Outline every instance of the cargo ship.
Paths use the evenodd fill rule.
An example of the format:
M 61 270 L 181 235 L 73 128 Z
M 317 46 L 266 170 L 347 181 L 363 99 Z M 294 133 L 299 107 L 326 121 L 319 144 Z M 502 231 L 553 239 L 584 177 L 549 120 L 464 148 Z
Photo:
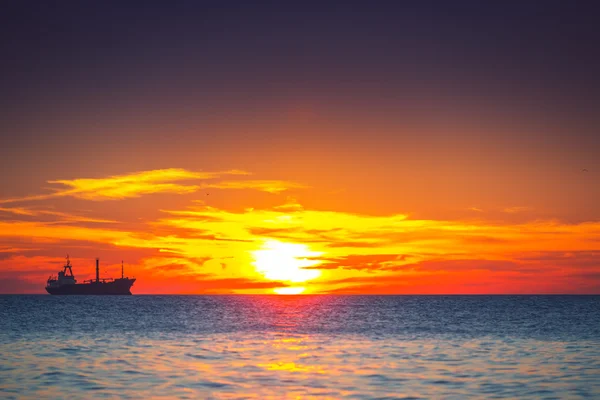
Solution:
M 52 276 L 47 280 L 46 291 L 52 295 L 132 295 L 130 289 L 136 279 L 132 278 L 124 277 L 123 263 L 122 262 L 121 278 L 115 279 L 100 279 L 99 272 L 99 259 L 96 257 L 96 276 L 95 280 L 84 281 L 78 284 L 72 271 L 72 267 L 68 255 L 62 271 L 59 271 L 57 277 Z

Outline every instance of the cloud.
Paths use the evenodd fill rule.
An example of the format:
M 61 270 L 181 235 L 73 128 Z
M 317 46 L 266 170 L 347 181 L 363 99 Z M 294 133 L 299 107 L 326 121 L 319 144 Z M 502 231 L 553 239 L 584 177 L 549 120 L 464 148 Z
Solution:
M 331 230 L 312 230 L 310 231 L 295 227 L 296 228 L 286 228 L 282 227 L 278 228 L 274 227 L 248 227 L 247 229 L 248 233 L 254 236 L 261 237 L 276 238 L 291 241 L 298 241 L 306 243 L 329 242 L 325 234 Z
M 41 248 L 36 248 L 16 247 L 10 247 L 0 246 L 0 253 L 10 254 L 23 253 L 21 252 L 41 250 L 39 249 Z
M 0 212 L 8 213 L 21 216 L 29 216 L 40 215 L 38 214 L 37 214 L 32 210 L 26 208 L 20 207 L 0 207 Z
M 371 263 L 361 264 L 358 258 L 356 265 L 365 267 L 366 274 L 350 276 L 346 278 L 332 279 L 323 282 L 320 291 L 330 293 L 385 293 L 389 294 L 466 293 L 597 293 L 600 288 L 600 251 L 550 252 L 523 252 L 515 254 L 503 254 L 504 259 L 489 259 L 475 258 L 471 259 L 442 257 L 435 259 L 424 259 L 409 263 L 388 261 L 384 256 L 374 254 Z M 349 260 L 341 264 L 352 264 Z
M 204 263 L 211 260 L 210 256 L 198 259 L 193 259 L 177 257 L 157 257 L 145 258 L 142 262 L 141 269 L 154 273 L 155 272 L 162 276 L 166 275 L 170 275 L 175 271 L 179 274 L 198 276 L 198 275 L 202 274 L 202 267 Z
M 0 246 L 0 261 L 16 256 L 17 254 L 21 254 L 25 252 L 33 252 L 38 251 L 43 249 L 40 247 L 26 247 L 4 246 Z
M 0 221 L 0 238 L 25 238 L 31 242 L 42 243 L 47 240 L 64 241 L 83 241 L 116 244 L 121 241 L 125 241 L 129 238 L 134 238 L 136 234 L 122 230 L 111 230 L 107 229 L 55 224 L 48 224 L 40 222 L 7 221 Z
M 288 284 L 278 281 L 263 281 L 244 278 L 216 278 L 214 279 L 203 279 L 199 284 L 197 289 L 199 293 L 221 293 L 224 291 L 229 291 L 229 292 L 242 290 L 257 289 L 270 289 L 288 287 Z
M 292 198 L 288 198 L 285 204 L 279 206 L 275 206 L 274 209 L 279 211 L 286 212 L 293 212 L 300 211 L 304 210 L 304 207 L 295 200 L 297 199 Z
M 598 247 L 595 240 L 600 234 L 600 223 L 564 224 L 553 221 L 541 221 L 519 224 L 496 224 L 484 221 L 474 222 L 407 219 L 405 215 L 377 216 L 315 210 L 281 211 L 277 209 L 244 211 L 237 213 L 206 207 L 184 212 L 170 212 L 171 216 L 158 220 L 157 224 L 175 229 L 182 228 L 207 234 L 209 232 L 223 239 L 269 238 L 301 243 L 306 243 L 333 256 L 353 254 L 373 254 L 377 248 L 379 254 L 425 254 L 440 255 L 456 253 L 458 249 L 463 253 L 487 257 L 498 258 L 497 254 L 545 250 L 549 248 L 566 251 L 593 250 Z
M 522 264 L 519 264 L 513 261 L 503 260 L 473 259 L 439 259 L 437 260 L 427 260 L 416 263 L 406 264 L 400 266 L 394 265 L 387 266 L 382 268 L 384 270 L 395 270 L 402 269 L 406 270 L 433 271 L 451 271 L 449 272 L 482 270 L 493 271 L 516 271 L 523 272 L 525 269 Z M 540 271 L 536 267 L 535 271 Z
M 240 175 L 245 176 L 251 173 L 240 170 L 232 170 L 212 172 L 201 172 L 191 171 L 179 168 L 170 168 L 137 172 L 100 178 L 86 178 L 55 180 L 47 181 L 52 185 L 58 185 L 62 187 L 54 187 L 52 193 L 41 194 L 0 200 L 0 204 L 41 200 L 63 197 L 71 197 L 85 200 L 96 201 L 118 200 L 141 197 L 143 195 L 162 193 L 182 194 L 190 194 L 202 189 L 248 189 L 277 194 L 290 189 L 302 189 L 308 187 L 299 183 L 277 180 L 228 180 L 219 182 L 196 184 L 192 182 L 213 180 L 225 176 Z M 5 211 L 21 215 L 34 215 L 30 209 L 14 207 Z
M 596 267 L 600 268 L 600 250 L 596 250 L 594 251 L 546 251 L 532 252 L 514 255 L 512 258 L 520 262 L 544 264 L 547 267 L 555 266 L 568 267 L 577 267 L 575 268 L 588 267 L 592 268 Z
M 381 243 L 376 242 L 360 241 L 338 241 L 334 242 L 330 242 L 326 244 L 328 248 L 333 248 L 331 249 L 340 248 L 376 248 L 381 247 Z
M 321 293 L 344 294 L 501 294 L 561 294 L 570 293 L 574 294 L 597 293 L 600 288 L 600 269 L 590 270 L 575 269 L 571 270 L 553 269 L 523 269 L 519 266 L 514 267 L 507 263 L 490 264 L 488 260 L 472 260 L 472 267 L 462 262 L 444 267 L 442 262 L 430 270 L 426 269 L 373 274 L 326 281 L 321 288 Z M 485 269 L 480 268 L 488 263 Z
M 203 180 L 212 179 L 229 174 L 246 174 L 241 171 L 207 172 L 195 172 L 182 169 L 173 168 L 147 171 L 98 179 L 81 179 L 49 181 L 49 183 L 61 184 L 70 188 L 58 193 L 88 200 L 107 200 L 137 197 L 144 194 L 159 193 L 164 192 L 168 193 L 185 194 L 197 191 L 200 186 L 187 184 L 177 184 L 172 182 L 188 180 Z
M 350 270 L 362 270 L 371 271 L 384 270 L 388 267 L 396 265 L 403 262 L 411 256 L 396 254 L 361 254 L 359 255 L 351 255 L 328 258 L 321 257 L 320 259 L 324 263 L 313 267 L 305 267 L 308 269 L 336 269 L 340 268 Z
M 8 203 L 24 201 L 40 200 L 52 198 L 69 196 L 81 199 L 97 201 L 112 200 L 119 200 L 129 198 L 139 197 L 146 194 L 163 193 L 188 194 L 199 190 L 200 186 L 187 183 L 175 183 L 173 182 L 206 180 L 218 178 L 224 175 L 249 175 L 246 171 L 235 170 L 215 172 L 196 172 L 178 168 L 163 169 L 144 171 L 121 175 L 117 175 L 104 178 L 86 178 L 67 180 L 52 180 L 47 183 L 64 186 L 61 188 L 57 188 L 53 193 L 29 196 L 18 198 L 0 200 L 0 203 Z
M 262 191 L 275 194 L 292 189 L 304 189 L 308 187 L 299 183 L 277 180 L 247 180 L 245 181 L 226 181 L 202 185 L 203 188 L 230 189 L 250 189 Z
M 0 212 L 8 213 L 16 215 L 32 217 L 37 216 L 51 216 L 58 217 L 59 221 L 67 223 L 70 222 L 81 222 L 104 223 L 117 223 L 118 221 L 106 219 L 89 217 L 77 215 L 69 213 L 50 210 L 34 209 L 22 207 L 0 207 Z

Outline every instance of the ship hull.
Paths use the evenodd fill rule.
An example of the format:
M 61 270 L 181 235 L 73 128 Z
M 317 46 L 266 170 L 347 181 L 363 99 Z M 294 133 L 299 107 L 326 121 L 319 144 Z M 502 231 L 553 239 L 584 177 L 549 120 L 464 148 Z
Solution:
M 68 284 L 55 287 L 46 287 L 47 292 L 52 295 L 132 295 L 130 289 L 136 279 L 119 279 L 111 282 L 97 282 L 78 284 Z

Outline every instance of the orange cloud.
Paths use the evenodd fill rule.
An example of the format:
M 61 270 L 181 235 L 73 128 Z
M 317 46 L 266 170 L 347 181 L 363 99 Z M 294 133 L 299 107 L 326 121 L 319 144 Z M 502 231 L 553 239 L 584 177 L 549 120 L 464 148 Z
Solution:
M 115 243 L 126 238 L 135 236 L 130 232 L 118 230 L 113 230 L 54 224 L 46 224 L 37 222 L 7 221 L 0 221 L 0 238 L 4 237 L 8 238 L 15 237 L 27 238 L 31 240 L 40 239 L 73 240 L 82 240 L 94 242 L 109 243 Z
M 82 216 L 69 213 L 50 210 L 33 209 L 22 207 L 0 207 L 0 212 L 10 213 L 15 215 L 24 216 L 40 216 L 44 215 L 57 217 L 62 222 L 84 222 L 107 223 L 116 223 L 119 221 L 105 219 Z
M 246 181 L 226 181 L 202 185 L 203 188 L 230 189 L 250 189 L 262 191 L 275 194 L 292 189 L 304 189 L 308 187 L 299 183 L 276 180 L 248 180 Z
M 365 270 L 372 271 L 383 270 L 390 266 L 399 265 L 396 263 L 402 263 L 411 257 L 407 255 L 391 254 L 364 254 L 360 255 L 350 255 L 331 258 L 321 258 L 324 263 L 312 268 L 325 269 L 336 269 L 338 268 L 354 270 Z
M 0 247 L 0 253 L 19 253 L 27 251 L 39 250 L 39 248 L 34 248 L 14 247 Z
M 68 196 L 88 200 L 98 201 L 107 200 L 116 200 L 141 196 L 145 194 L 162 193 L 189 194 L 198 190 L 201 186 L 172 182 L 198 180 L 205 180 L 217 178 L 224 175 L 249 175 L 246 171 L 235 170 L 216 172 L 197 172 L 176 168 L 172 168 L 138 172 L 102 178 L 91 178 L 67 180 L 52 180 L 47 182 L 51 184 L 59 184 L 67 188 L 56 189 L 54 193 L 37 195 L 18 198 L 0 200 L 0 203 L 6 203 L 35 200 L 40 200 L 57 197 L 64 197 Z

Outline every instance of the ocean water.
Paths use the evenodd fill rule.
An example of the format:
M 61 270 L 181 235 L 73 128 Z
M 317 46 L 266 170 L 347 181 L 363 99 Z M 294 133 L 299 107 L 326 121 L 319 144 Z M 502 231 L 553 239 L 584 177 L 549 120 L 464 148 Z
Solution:
M 368 399 L 373 398 L 487 399 L 492 398 L 530 399 L 600 398 L 600 296 L 116 296 L 0 296 L 0 399 L 179 398 L 257 398 L 261 399 L 334 398 Z

